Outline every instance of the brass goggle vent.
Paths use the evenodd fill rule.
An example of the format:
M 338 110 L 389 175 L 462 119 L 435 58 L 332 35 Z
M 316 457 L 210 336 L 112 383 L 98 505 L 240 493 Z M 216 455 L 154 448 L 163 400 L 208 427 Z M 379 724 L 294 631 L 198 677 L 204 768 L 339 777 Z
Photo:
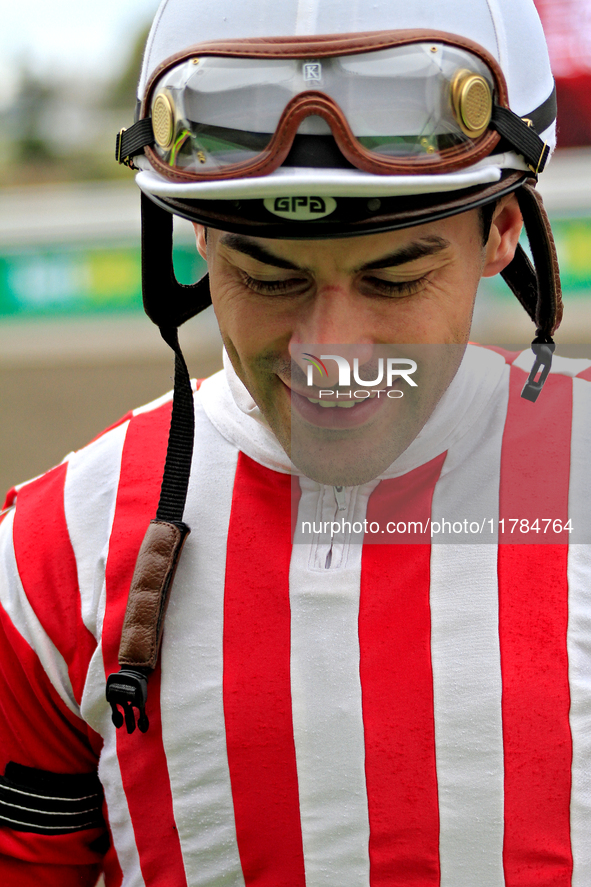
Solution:
M 451 85 L 451 101 L 453 112 L 460 127 L 465 134 L 471 138 L 477 138 L 485 132 L 490 122 L 492 113 L 492 93 L 490 85 L 483 76 L 461 68 L 456 74 Z
M 155 140 L 164 149 L 168 149 L 172 144 L 174 136 L 174 108 L 171 98 L 166 94 L 161 91 L 156 97 L 153 103 L 152 110 L 152 124 Z

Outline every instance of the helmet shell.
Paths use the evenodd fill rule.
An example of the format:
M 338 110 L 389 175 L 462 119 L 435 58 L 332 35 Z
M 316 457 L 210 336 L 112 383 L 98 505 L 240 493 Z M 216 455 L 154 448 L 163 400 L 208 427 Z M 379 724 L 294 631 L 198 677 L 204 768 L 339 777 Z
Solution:
M 468 38 L 485 48 L 498 62 L 505 76 L 511 109 L 522 118 L 547 101 L 554 85 L 545 37 L 533 0 L 454 0 L 444 3 L 434 3 L 430 0 L 378 0 L 370 4 L 359 0 L 286 0 L 279 4 L 272 0 L 260 0 L 255 4 L 239 4 L 232 0 L 217 0 L 216 4 L 204 0 L 164 0 L 157 13 L 147 42 L 138 89 L 138 100 L 142 100 L 151 75 L 167 59 L 192 45 L 212 40 L 285 37 L 405 29 L 438 30 Z M 188 182 L 170 181 L 153 170 L 146 158 L 139 158 L 138 185 L 148 194 L 160 199 L 169 197 L 181 200 L 249 200 L 311 193 L 334 197 L 367 197 L 404 196 L 462 190 L 499 183 L 503 170 L 528 170 L 523 158 L 511 151 L 486 158 L 457 172 L 426 175 L 375 175 L 355 169 L 335 169 L 283 166 L 269 175 L 249 178 Z M 555 125 L 554 121 L 541 136 L 552 151 L 555 145 Z

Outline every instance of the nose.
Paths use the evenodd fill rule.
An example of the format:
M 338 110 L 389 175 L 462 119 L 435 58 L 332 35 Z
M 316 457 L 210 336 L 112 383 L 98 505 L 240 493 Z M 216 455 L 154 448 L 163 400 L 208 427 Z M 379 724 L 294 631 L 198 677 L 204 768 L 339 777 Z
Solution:
M 360 366 L 372 359 L 374 337 L 367 315 L 367 308 L 348 287 L 343 285 L 328 284 L 319 288 L 313 300 L 302 306 L 301 314 L 297 318 L 292 331 L 289 347 L 290 357 L 306 374 L 310 365 L 310 354 L 317 358 L 328 353 L 340 355 L 348 360 L 352 367 L 354 358 L 358 358 Z M 322 385 L 330 387 L 338 384 L 339 375 L 337 361 L 329 360 L 324 368 L 328 375 L 323 374 Z M 314 373 L 314 381 L 318 378 Z

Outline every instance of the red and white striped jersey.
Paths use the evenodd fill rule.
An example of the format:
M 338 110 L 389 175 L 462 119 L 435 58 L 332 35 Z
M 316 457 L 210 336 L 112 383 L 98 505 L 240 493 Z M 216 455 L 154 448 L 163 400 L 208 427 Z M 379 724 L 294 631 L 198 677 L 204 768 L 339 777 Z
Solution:
M 0 772 L 8 762 L 63 774 L 99 772 L 112 842 L 104 863 L 108 887 L 407 887 L 587 887 L 591 882 L 591 547 L 585 540 L 590 514 L 591 361 L 557 359 L 536 405 L 519 397 L 532 357 L 470 348 L 459 372 L 426 426 L 381 480 L 341 492 L 302 478 L 292 494 L 294 470 L 246 391 L 229 370 L 203 382 L 197 396 L 195 449 L 185 517 L 190 528 L 169 604 L 159 665 L 148 683 L 148 733 L 115 731 L 105 697 L 106 676 L 118 670 L 117 655 L 128 590 L 139 547 L 158 500 L 171 408 L 169 396 L 135 412 L 41 478 L 21 486 L 0 527 L 0 668 L 3 675 Z M 435 523 L 483 501 L 493 522 L 537 515 L 579 528 L 579 543 L 565 531 L 557 541 L 516 543 L 506 529 L 501 542 L 357 544 L 344 532 L 327 543 L 320 538 L 292 543 L 292 505 L 297 520 L 373 520 L 383 512 L 384 497 Z M 3 884 L 73 885 L 102 860 L 99 828 L 56 835 L 20 831 L 0 826 Z

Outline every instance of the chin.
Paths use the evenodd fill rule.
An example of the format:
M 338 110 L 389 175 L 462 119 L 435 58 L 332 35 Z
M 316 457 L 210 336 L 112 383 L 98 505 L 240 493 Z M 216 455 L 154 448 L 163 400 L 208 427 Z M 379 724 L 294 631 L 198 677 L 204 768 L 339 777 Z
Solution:
M 379 478 L 401 454 L 416 436 L 418 428 L 396 428 L 389 424 L 388 429 L 365 429 L 352 436 L 339 432 L 333 433 L 327 432 L 322 436 L 306 434 L 300 427 L 293 435 L 286 450 L 296 468 L 309 478 L 321 484 L 336 486 L 355 486 L 364 484 Z
M 298 464 L 293 462 L 303 475 L 320 484 L 328 486 L 359 486 L 375 480 L 391 463 L 369 468 L 356 464 L 346 465 L 329 463 L 325 465 L 316 463 L 306 464 Z

